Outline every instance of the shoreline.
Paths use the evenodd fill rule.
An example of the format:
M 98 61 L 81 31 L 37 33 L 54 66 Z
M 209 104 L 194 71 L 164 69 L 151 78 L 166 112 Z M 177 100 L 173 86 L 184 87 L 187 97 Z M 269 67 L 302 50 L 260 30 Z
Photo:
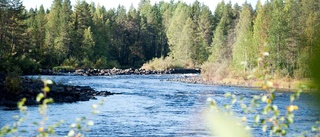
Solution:
M 77 69 L 73 71 L 67 71 L 63 69 L 57 70 L 59 71 L 54 71 L 49 69 L 43 70 L 39 73 L 41 75 L 65 75 L 65 74 L 81 76 L 102 76 L 121 75 L 144 75 L 163 74 L 184 74 L 188 73 L 195 74 L 199 73 L 200 75 L 201 71 L 200 69 L 188 69 L 180 68 L 172 69 L 160 70 L 156 70 L 136 69 L 131 69 L 133 68 L 125 69 L 120 69 L 115 68 L 111 69 Z M 34 75 L 38 75 L 39 74 L 34 74 Z M 29 74 L 27 75 L 31 75 L 33 74 Z
M 130 69 L 118 69 L 114 68 L 112 69 L 91 69 L 85 70 L 81 69 L 76 71 L 72 73 L 53 73 L 53 75 L 59 75 L 63 76 L 67 75 L 74 76 L 102 76 L 125 75 L 152 75 L 159 74 L 157 75 L 168 74 L 200 74 L 197 76 L 188 76 L 172 79 L 167 80 L 169 81 L 176 81 L 194 84 L 198 84 L 213 85 L 233 87 L 246 88 L 266 90 L 262 88 L 266 81 L 254 79 L 247 80 L 241 79 L 229 78 L 225 78 L 221 80 L 204 80 L 201 75 L 201 70 L 195 69 L 176 69 L 160 70 Z M 310 86 L 310 80 L 306 81 L 300 80 L 293 80 L 288 82 L 287 80 L 280 79 L 278 80 L 272 80 L 273 86 L 277 91 L 284 92 L 295 92 L 303 85 L 309 85 L 304 83 L 309 83 Z M 316 89 L 311 86 L 308 88 L 304 88 L 304 92 L 314 91 Z M 42 75 L 51 75 L 49 74 L 39 74 Z
M 248 88 L 252 89 L 267 90 L 263 88 L 263 85 L 265 85 L 265 81 L 259 80 L 242 80 L 227 78 L 221 80 L 209 81 L 205 81 L 200 75 L 198 76 L 187 76 L 187 77 L 172 79 L 168 81 L 174 81 L 187 83 L 196 84 L 213 85 L 231 87 Z M 290 82 L 278 80 L 273 80 L 275 81 L 272 81 L 274 85 L 273 87 L 279 92 L 297 92 L 297 90 L 300 89 L 296 86 L 304 82 L 295 80 L 292 82 Z M 307 88 L 309 89 L 304 89 L 303 92 L 308 92 L 316 90 L 313 88 Z

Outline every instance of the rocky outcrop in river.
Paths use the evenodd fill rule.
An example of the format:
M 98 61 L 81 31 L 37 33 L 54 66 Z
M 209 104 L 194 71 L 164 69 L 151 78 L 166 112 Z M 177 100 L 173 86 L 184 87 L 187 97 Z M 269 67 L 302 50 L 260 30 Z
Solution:
M 142 75 L 161 74 L 181 74 L 196 73 L 200 73 L 200 70 L 198 69 L 176 69 L 158 70 L 154 70 L 136 69 L 131 69 L 133 68 L 125 69 L 118 69 L 114 68 L 112 69 L 90 69 L 86 70 L 80 69 L 75 71 L 74 73 L 75 75 L 90 76 L 101 76 L 120 75 Z
M 120 75 L 142 75 L 161 74 L 181 74 L 196 73 L 200 73 L 200 69 L 174 69 L 158 70 L 154 70 L 136 69 L 131 69 L 133 68 L 125 69 L 118 69 L 114 68 L 112 69 L 78 69 L 73 72 L 67 72 L 67 73 L 63 70 L 56 72 L 49 70 L 44 70 L 40 73 L 43 75 L 63 75 L 68 74 L 72 75 L 91 76 L 101 76 Z
M 28 78 L 21 78 L 21 82 L 20 89 L 15 92 L 13 92 L 6 87 L 4 81 L 5 83 L 5 79 L 4 76 L 0 76 L 0 106 L 1 106 L 15 107 L 16 106 L 18 101 L 19 101 L 23 98 L 27 98 L 26 105 L 37 105 L 38 103 L 36 100 L 36 96 L 41 92 L 43 92 L 41 90 L 44 86 L 42 81 Z M 96 91 L 90 87 L 88 86 L 79 86 L 61 85 L 57 84 L 53 83 L 55 84 L 49 85 L 51 91 L 47 94 L 47 98 L 53 98 L 55 103 L 70 103 L 80 101 L 87 101 L 91 99 L 96 99 L 96 96 L 104 96 L 113 95 L 113 93 L 106 91 Z

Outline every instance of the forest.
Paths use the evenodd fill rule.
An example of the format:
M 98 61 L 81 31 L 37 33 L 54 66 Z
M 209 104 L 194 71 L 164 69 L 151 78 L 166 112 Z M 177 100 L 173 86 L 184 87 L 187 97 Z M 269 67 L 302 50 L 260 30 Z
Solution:
M 89 3 L 83 0 L 78 0 L 72 8 L 70 0 L 53 0 L 51 7 L 45 10 L 43 6 L 36 8 L 26 9 L 20 0 L 0 0 L 0 72 L 20 71 L 24 73 L 34 73 L 42 69 L 50 69 L 56 66 L 70 66 L 74 68 L 140 68 L 155 69 L 178 68 L 201 68 L 203 75 L 210 77 L 237 77 L 253 73 L 262 74 L 268 73 L 280 77 L 289 77 L 298 79 L 310 77 L 309 65 L 311 57 L 316 54 L 320 40 L 320 0 L 268 0 L 263 3 L 259 1 L 253 6 L 247 2 L 241 5 L 223 1 L 218 4 L 215 11 L 211 11 L 208 6 L 196 1 L 189 5 L 184 2 L 176 1 L 167 2 L 163 1 L 153 4 L 148 0 L 141 0 L 137 8 L 132 7 L 128 9 L 120 5 L 116 8 L 107 9 L 99 4 Z

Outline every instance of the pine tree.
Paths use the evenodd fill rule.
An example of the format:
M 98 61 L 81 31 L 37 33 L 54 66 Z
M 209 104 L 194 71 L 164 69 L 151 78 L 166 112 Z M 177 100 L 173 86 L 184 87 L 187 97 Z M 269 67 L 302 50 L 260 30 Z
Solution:
M 89 5 L 86 1 L 82 1 L 78 0 L 74 8 L 74 11 L 71 16 L 72 20 L 72 25 L 71 25 L 73 30 L 72 33 L 72 41 L 71 39 L 72 45 L 70 45 L 70 52 L 71 50 L 70 56 L 76 57 L 77 56 L 80 54 L 84 54 L 82 53 L 86 52 L 82 50 L 83 43 L 82 42 L 84 38 L 83 37 L 84 30 L 92 26 L 92 18 L 90 12 Z
M 268 14 L 271 15 L 271 18 L 269 26 L 268 34 L 268 46 L 267 44 L 270 53 L 270 57 L 267 58 L 267 59 L 271 73 L 273 74 L 276 72 L 278 73 L 286 67 L 286 61 L 285 57 L 287 53 L 287 45 L 285 41 L 284 41 L 287 37 L 287 25 L 285 21 L 283 10 L 284 6 L 284 4 L 282 0 L 275 0 L 271 2 L 272 8 L 269 12 Z
M 61 10 L 60 13 L 62 13 L 60 17 L 60 25 L 59 27 L 60 33 L 58 37 L 59 45 L 61 45 L 65 51 L 64 50 L 65 54 L 61 59 L 60 58 L 59 65 L 69 53 L 69 51 L 71 43 L 71 38 L 72 40 L 71 33 L 72 35 L 71 23 L 72 19 L 71 21 L 72 8 L 70 0 L 64 0 L 62 4 Z
M 62 1 L 60 0 L 54 0 L 49 14 L 47 15 L 47 19 L 48 21 L 46 25 L 46 29 L 45 48 L 45 56 L 47 57 L 44 61 L 45 66 L 53 66 L 53 65 L 58 63 L 66 54 L 66 50 L 64 46 L 64 45 L 61 44 L 59 39 L 58 38 L 60 34 L 61 30 L 60 29 L 61 22 L 60 15 L 62 5 Z
M 310 72 L 309 66 L 310 62 L 310 58 L 316 54 L 315 52 L 318 47 L 319 34 L 320 34 L 319 30 L 320 26 L 319 19 L 320 21 L 320 10 L 319 12 L 320 2 L 317 0 L 301 0 L 300 2 L 299 0 L 300 12 L 301 14 L 299 18 L 299 26 L 302 26 L 300 36 L 301 42 L 300 40 L 298 51 L 299 51 L 298 55 L 297 68 L 296 75 L 301 78 L 310 77 L 311 73 Z
M 126 34 L 126 44 L 128 47 L 128 64 L 130 64 L 132 66 L 141 66 L 143 62 L 141 61 L 145 60 L 145 55 L 143 47 L 143 40 L 141 34 L 141 16 L 138 14 L 140 14 L 137 10 L 132 7 L 129 10 L 127 17 L 126 28 L 125 26 Z
M 286 57 L 285 55 L 287 67 L 286 65 L 286 67 L 288 74 L 290 77 L 294 77 L 294 71 L 297 67 L 297 63 L 299 44 L 300 46 L 299 39 L 299 33 L 301 32 L 301 28 L 302 29 L 300 24 L 299 21 L 296 21 L 301 15 L 300 9 L 297 1 L 293 0 L 286 0 L 285 3 L 284 11 L 287 27 L 287 36 L 285 40 L 286 41 L 287 49 L 283 49 L 286 51 Z
M 208 7 L 203 5 L 201 8 L 201 12 L 198 21 L 197 19 L 197 23 L 198 25 L 196 29 L 198 30 L 197 35 L 197 46 L 195 52 L 198 54 L 195 54 L 195 56 L 197 64 L 201 64 L 208 59 L 209 54 L 208 49 L 212 42 L 213 33 L 212 29 L 213 29 L 212 23 L 213 25 L 213 16 L 209 8 Z
M 236 28 L 236 41 L 233 46 L 233 64 L 236 70 L 241 68 L 245 68 L 242 70 L 246 71 L 248 69 L 252 69 L 256 64 L 258 52 L 258 47 L 252 44 L 252 10 L 251 5 L 250 5 L 246 3 L 242 6 L 241 14 L 240 12 L 240 18 Z
M 81 46 L 83 53 L 84 54 L 79 54 L 80 58 L 85 59 L 92 60 L 93 58 L 93 48 L 95 44 L 95 42 L 93 38 L 93 33 L 92 35 L 91 27 L 88 27 L 88 28 L 84 30 L 83 34 L 82 47 Z
M 43 5 L 41 5 L 36 16 L 37 26 L 38 30 L 36 36 L 34 37 L 38 39 L 37 40 L 36 45 L 39 46 L 39 53 L 38 51 L 39 56 L 38 61 L 40 61 L 44 58 L 44 54 L 42 53 L 44 53 L 46 49 L 45 48 L 46 29 L 46 24 L 47 22 L 46 15 Z
M 20 0 L 1 0 L 0 3 L 0 72 L 11 72 L 13 68 L 17 67 L 22 68 L 24 64 L 23 60 L 29 56 L 28 52 L 30 48 L 28 35 L 27 32 L 27 26 L 25 23 L 27 16 L 23 5 Z
M 223 14 L 221 19 L 214 32 L 214 34 L 211 46 L 211 54 L 208 59 L 209 62 L 213 63 L 218 62 L 216 63 L 226 62 L 231 58 L 232 50 L 227 44 L 226 46 L 227 39 L 229 32 L 229 31 L 232 27 L 233 23 L 233 11 L 231 5 L 231 3 L 228 3 L 223 9 Z
M 190 11 L 188 8 L 188 6 L 183 3 L 179 3 L 177 6 L 177 7 L 174 12 L 170 25 L 166 33 L 167 33 L 169 47 L 170 49 L 170 53 L 169 53 L 171 57 L 178 61 L 181 57 L 185 56 L 187 55 L 183 55 L 190 49 L 186 49 L 186 47 L 181 47 L 181 41 L 182 35 L 186 35 L 182 33 L 185 23 L 189 17 L 190 13 Z
M 268 28 L 270 20 L 270 19 L 266 12 L 268 7 L 268 5 L 264 6 L 261 4 L 260 0 L 257 2 L 256 11 L 256 17 L 254 21 L 253 36 L 252 45 L 258 48 L 258 64 L 257 64 L 260 69 L 260 65 L 263 69 L 265 65 L 263 61 L 265 56 L 262 55 L 264 54 L 262 53 L 267 52 L 265 48 L 266 48 L 268 35 Z
M 110 37 L 110 33 L 108 29 L 108 24 L 106 18 L 106 12 L 105 8 L 98 5 L 93 16 L 93 29 L 92 29 L 95 41 L 94 51 L 95 59 L 103 58 L 107 61 L 108 58 L 110 58 L 109 51 L 110 53 L 110 41 L 111 43 Z M 105 63 L 106 65 L 106 62 Z

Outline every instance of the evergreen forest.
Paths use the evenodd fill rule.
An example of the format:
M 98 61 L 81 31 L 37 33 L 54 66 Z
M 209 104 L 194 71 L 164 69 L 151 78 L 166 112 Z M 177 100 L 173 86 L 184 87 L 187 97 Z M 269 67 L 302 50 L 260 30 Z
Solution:
M 242 76 L 246 74 L 255 73 L 261 74 L 268 73 L 278 77 L 306 78 L 310 77 L 309 65 L 311 57 L 316 54 L 320 43 L 320 0 L 267 0 L 263 3 L 258 0 L 257 5 L 252 5 L 248 3 L 238 4 L 223 1 L 218 4 L 215 11 L 211 11 L 208 6 L 196 1 L 190 4 L 178 1 L 165 2 L 163 1 L 153 4 L 148 0 L 141 0 L 137 8 L 132 7 L 128 9 L 120 5 L 116 8 L 109 9 L 96 3 L 88 3 L 83 0 L 79 0 L 73 4 L 68 0 L 53 0 L 51 7 L 45 10 L 43 6 L 26 10 L 21 0 L 0 0 L 0 72 L 10 72 L 14 70 L 18 70 L 24 73 L 33 73 L 43 69 L 50 69 L 56 66 L 70 66 L 74 68 L 141 68 L 155 69 L 178 68 L 201 68 L 203 73 L 210 77 Z

